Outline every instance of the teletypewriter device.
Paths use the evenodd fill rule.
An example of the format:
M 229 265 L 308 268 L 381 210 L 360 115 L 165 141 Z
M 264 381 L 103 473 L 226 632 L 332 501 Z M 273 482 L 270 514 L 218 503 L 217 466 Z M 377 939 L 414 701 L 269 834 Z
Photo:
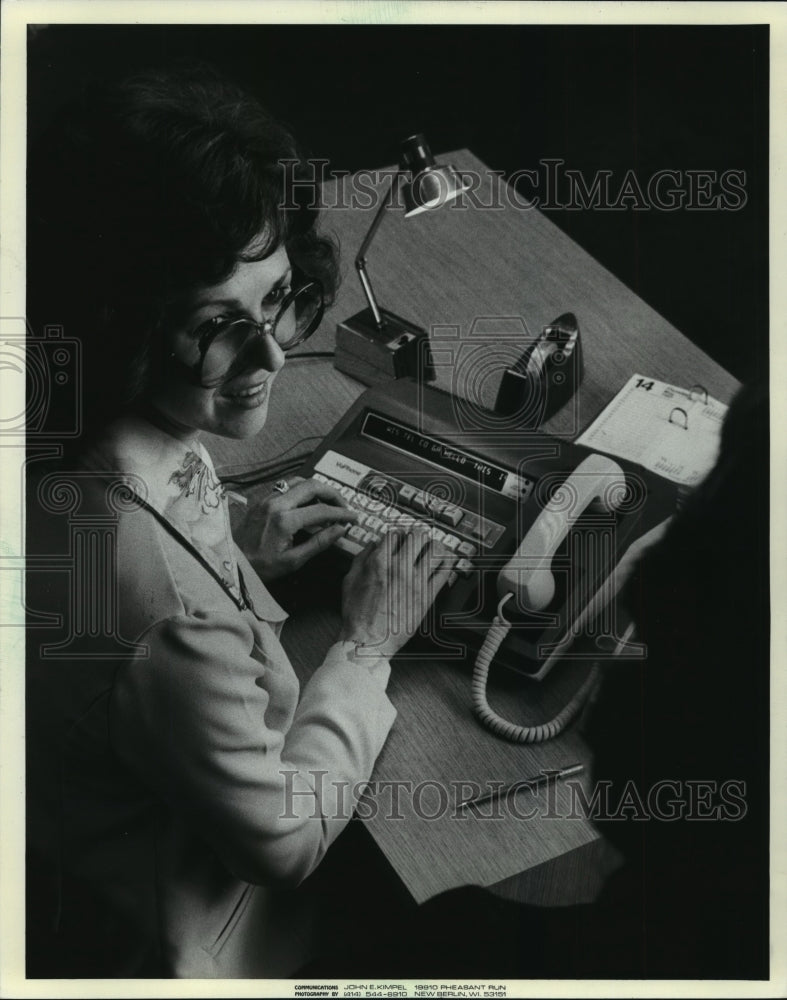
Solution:
M 504 593 L 510 595 L 505 612 L 512 625 L 495 657 L 503 664 L 541 679 L 561 656 L 568 655 L 578 635 L 614 642 L 623 625 L 615 621 L 614 597 L 638 544 L 653 534 L 676 510 L 677 487 L 635 465 L 605 456 L 538 431 L 523 430 L 520 437 L 470 434 L 459 424 L 452 394 L 410 379 L 403 379 L 364 391 L 299 472 L 334 486 L 359 513 L 359 519 L 337 543 L 337 548 L 351 556 L 395 525 L 426 524 L 433 536 L 457 555 L 455 570 L 439 596 L 431 620 L 431 637 L 446 658 L 467 656 L 466 649 L 478 649 L 484 641 Z

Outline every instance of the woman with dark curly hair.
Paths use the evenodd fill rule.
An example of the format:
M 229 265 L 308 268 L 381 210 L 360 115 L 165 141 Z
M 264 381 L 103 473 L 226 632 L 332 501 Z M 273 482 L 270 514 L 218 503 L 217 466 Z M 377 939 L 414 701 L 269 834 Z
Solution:
M 279 976 L 293 973 L 308 956 L 306 919 L 291 891 L 314 869 L 349 817 L 330 791 L 367 780 L 396 714 L 386 694 L 389 659 L 409 636 L 406 628 L 389 635 L 394 592 L 407 595 L 422 618 L 429 588 L 439 588 L 450 570 L 449 555 L 424 558 L 429 542 L 422 536 L 394 536 L 392 545 L 364 550 L 344 582 L 342 634 L 302 692 L 278 636 L 286 615 L 261 583 L 294 569 L 334 541 L 353 517 L 340 496 L 322 484 L 299 482 L 267 505 L 246 535 L 246 555 L 232 541 L 225 495 L 199 434 L 245 438 L 262 430 L 274 381 L 290 349 L 315 331 L 337 280 L 334 247 L 316 232 L 316 211 L 304 201 L 286 209 L 285 180 L 304 167 L 292 137 L 250 97 L 205 70 L 182 73 L 147 73 L 92 93 L 62 117 L 32 152 L 29 179 L 29 312 L 37 322 L 62 322 L 82 343 L 84 358 L 84 431 L 68 459 L 86 508 L 116 523 L 115 546 L 103 565 L 116 567 L 117 583 L 93 575 L 92 587 L 117 587 L 118 624 L 128 655 L 76 663 L 43 659 L 29 669 L 28 857 L 57 882 L 55 932 L 45 941 L 46 975 L 107 976 Z M 305 526 L 317 531 L 302 545 L 292 539 Z

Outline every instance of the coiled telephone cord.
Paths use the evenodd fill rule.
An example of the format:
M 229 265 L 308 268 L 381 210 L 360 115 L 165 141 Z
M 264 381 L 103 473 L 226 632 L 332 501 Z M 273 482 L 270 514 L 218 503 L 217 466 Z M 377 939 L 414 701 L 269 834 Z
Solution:
M 498 650 L 511 628 L 511 623 L 503 616 L 503 607 L 513 594 L 509 593 L 501 599 L 493 623 L 477 656 L 472 679 L 472 695 L 474 711 L 482 724 L 495 734 L 509 741 L 520 743 L 531 743 L 542 742 L 556 737 L 579 713 L 592 693 L 599 676 L 599 666 L 594 664 L 587 678 L 569 702 L 554 719 L 546 723 L 534 726 L 518 726 L 504 719 L 492 710 L 488 703 L 486 693 L 489 668 Z

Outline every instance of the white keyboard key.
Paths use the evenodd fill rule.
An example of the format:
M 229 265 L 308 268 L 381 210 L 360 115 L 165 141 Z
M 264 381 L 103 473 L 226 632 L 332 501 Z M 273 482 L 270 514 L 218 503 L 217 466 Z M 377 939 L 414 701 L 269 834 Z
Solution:
M 462 541 L 457 547 L 456 551 L 463 556 L 475 556 L 477 553 L 477 547 L 466 541 Z
M 409 530 L 419 523 L 416 519 L 403 513 L 399 512 L 392 520 L 392 523 L 397 527 Z
M 367 532 L 361 527 L 353 524 L 347 532 L 345 537 L 355 541 L 362 545 L 365 543 L 365 539 Z
M 477 515 L 470 513 L 466 513 L 462 520 L 462 532 L 481 540 L 485 539 L 490 530 L 489 525 L 485 522 Z
M 451 525 L 456 526 L 462 519 L 464 515 L 464 511 L 457 507 L 449 504 L 446 504 L 438 513 L 437 515 L 440 520 Z
M 456 550 L 460 544 L 460 540 L 455 536 L 445 532 L 442 540 L 442 544 L 447 548 L 452 550 Z
M 377 476 L 364 483 L 364 489 L 367 494 L 374 499 L 383 502 L 387 505 L 392 503 L 396 500 L 398 492 L 395 484 L 382 477 Z
M 472 563 L 467 559 L 461 559 L 457 564 L 455 568 L 458 573 L 463 576 L 468 576 L 473 569 Z
M 422 512 L 429 512 L 430 508 L 430 499 L 428 495 L 422 492 L 418 492 L 410 499 L 409 503 L 413 508 Z
M 314 472 L 312 476 L 316 481 L 332 485 L 331 480 L 326 476 L 318 472 Z
M 343 536 L 338 538 L 334 544 L 337 549 L 350 555 L 354 556 L 361 552 L 364 547 L 362 544 L 345 536 Z

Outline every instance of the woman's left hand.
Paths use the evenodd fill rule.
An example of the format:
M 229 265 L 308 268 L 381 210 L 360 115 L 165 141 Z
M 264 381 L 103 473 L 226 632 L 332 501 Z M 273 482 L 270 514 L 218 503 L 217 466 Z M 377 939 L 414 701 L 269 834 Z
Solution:
M 276 493 L 250 508 L 242 525 L 235 533 L 236 540 L 263 581 L 269 581 L 297 570 L 310 559 L 334 543 L 346 530 L 348 524 L 356 522 L 358 515 L 337 491 L 317 481 L 291 477 L 289 490 L 285 493 Z M 307 541 L 296 545 L 293 540 L 298 530 L 320 528 Z

